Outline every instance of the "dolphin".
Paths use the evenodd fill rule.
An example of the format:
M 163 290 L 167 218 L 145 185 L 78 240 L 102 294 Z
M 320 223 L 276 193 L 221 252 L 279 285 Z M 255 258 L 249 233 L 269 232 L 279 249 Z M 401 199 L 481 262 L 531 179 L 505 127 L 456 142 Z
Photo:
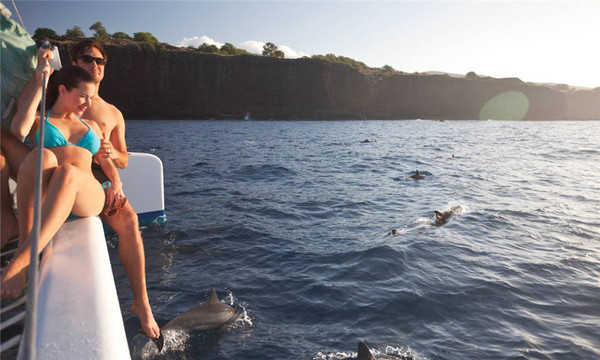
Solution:
M 217 296 L 215 289 L 211 287 L 210 292 L 210 297 L 208 301 L 185 312 L 177 316 L 162 327 L 159 337 L 153 340 L 157 346 L 160 353 L 164 345 L 164 338 L 162 332 L 166 330 L 183 330 L 185 331 L 198 330 L 202 331 L 218 329 L 234 321 L 238 317 L 239 313 L 235 309 L 228 305 L 220 302 Z
M 433 211 L 435 212 L 435 218 L 434 222 L 435 226 L 441 226 L 447 223 L 449 219 L 462 210 L 462 206 L 456 206 L 452 208 L 441 212 L 437 210 Z
M 426 178 L 426 176 L 420 173 L 419 170 L 416 170 L 414 175 L 410 176 L 411 179 L 417 180 L 421 180 Z
M 398 360 L 413 360 L 413 357 L 409 355 L 382 355 L 381 357 L 375 358 L 371 353 L 367 344 L 362 340 L 358 345 L 358 349 L 357 360 L 389 360 L 393 359 Z

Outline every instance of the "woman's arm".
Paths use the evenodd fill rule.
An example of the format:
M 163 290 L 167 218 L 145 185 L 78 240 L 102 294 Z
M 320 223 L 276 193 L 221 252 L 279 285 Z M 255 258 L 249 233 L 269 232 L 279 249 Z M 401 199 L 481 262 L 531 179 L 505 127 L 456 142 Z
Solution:
M 22 105 L 21 100 L 22 102 L 22 97 L 29 96 L 29 94 L 33 92 L 35 88 L 35 70 L 32 75 L 21 91 L 21 93 L 17 101 L 17 109 Z M 37 52 L 37 66 L 44 63 L 47 59 L 49 61 L 52 57 L 52 49 L 45 49 L 39 48 Z
M 42 52 L 38 51 L 38 65 L 34 73 L 20 95 L 17 102 L 17 111 L 11 123 L 11 132 L 19 138 L 23 138 L 29 134 L 34 126 L 36 119 L 37 109 L 41 100 L 42 92 L 43 74 L 46 73 L 48 78 L 53 71 L 49 64 L 48 60 L 45 56 L 46 52 Z M 47 85 L 43 84 L 44 88 Z

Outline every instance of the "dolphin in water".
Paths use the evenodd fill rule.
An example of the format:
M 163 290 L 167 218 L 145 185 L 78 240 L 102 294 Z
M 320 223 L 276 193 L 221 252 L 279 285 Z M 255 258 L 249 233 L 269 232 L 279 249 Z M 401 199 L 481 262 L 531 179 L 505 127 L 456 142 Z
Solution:
M 391 359 L 400 360 L 413 360 L 413 357 L 409 355 L 383 355 L 377 358 L 372 355 L 369 348 L 365 342 L 361 341 L 358 345 L 358 349 L 357 360 L 393 360 Z
M 419 180 L 421 180 L 426 178 L 426 176 L 420 173 L 419 170 L 416 170 L 414 175 L 410 176 L 410 179 Z
M 203 331 L 219 329 L 225 325 L 235 321 L 240 314 L 232 307 L 219 301 L 215 289 L 211 287 L 210 292 L 210 297 L 208 301 L 185 312 L 177 316 L 162 327 L 159 337 L 153 340 L 157 346 L 160 353 L 164 345 L 164 338 L 162 332 L 166 330 L 182 330 L 186 331 L 197 330 Z
M 455 206 L 448 210 L 442 211 L 435 210 L 435 218 L 434 222 L 435 226 L 441 226 L 445 224 L 456 214 L 461 212 L 462 210 L 462 206 Z

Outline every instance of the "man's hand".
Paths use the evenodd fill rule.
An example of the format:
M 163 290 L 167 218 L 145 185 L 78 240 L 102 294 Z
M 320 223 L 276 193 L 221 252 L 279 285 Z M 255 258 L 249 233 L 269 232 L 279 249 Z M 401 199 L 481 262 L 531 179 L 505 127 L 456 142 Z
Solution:
M 98 154 L 103 157 L 113 159 L 118 159 L 119 155 L 114 149 L 111 142 L 107 140 L 103 139 L 101 139 L 101 145 Z
M 123 208 L 123 207 L 127 201 L 122 189 L 122 186 L 118 185 L 114 186 L 112 185 L 105 189 L 105 206 L 104 213 L 108 216 L 114 216 L 119 210 Z

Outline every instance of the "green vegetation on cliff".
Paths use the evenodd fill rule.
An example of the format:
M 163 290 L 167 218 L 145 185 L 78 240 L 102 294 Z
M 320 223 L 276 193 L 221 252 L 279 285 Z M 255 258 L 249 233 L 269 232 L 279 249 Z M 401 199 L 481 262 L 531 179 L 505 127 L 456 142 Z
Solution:
M 80 39 L 85 38 L 85 35 L 82 30 L 79 26 L 74 26 L 70 29 L 66 30 L 64 37 L 64 38 L 69 39 Z
M 133 40 L 133 38 L 126 33 L 122 32 L 117 32 L 115 33 L 114 33 L 110 36 L 112 39 L 125 40 Z
M 95 31 L 94 38 L 99 41 L 105 41 L 109 38 L 109 34 L 108 33 L 100 21 L 99 23 L 99 21 L 95 23 L 88 29 Z
M 159 43 L 158 39 L 148 32 L 136 32 L 138 33 L 134 33 L 133 41 L 152 43 L 155 44 Z
M 55 32 L 54 30 L 47 28 L 37 28 L 32 36 L 33 39 L 40 41 L 47 39 L 52 40 L 62 40 L 62 37 Z
M 219 48 L 215 45 L 211 45 L 204 43 L 197 48 L 201 53 L 215 54 L 228 56 L 241 55 L 251 55 L 248 51 L 242 49 L 236 48 L 232 43 L 226 43 Z M 192 46 L 189 47 L 189 49 L 196 49 Z
M 110 34 L 99 20 L 89 27 L 89 29 L 94 31 L 93 38 L 103 43 L 111 43 L 116 42 L 122 44 L 122 41 L 133 41 L 146 44 L 144 45 L 138 44 L 138 49 L 153 49 L 157 51 L 163 51 L 172 46 L 161 42 L 149 32 L 140 32 L 134 33 L 132 37 L 126 33 L 121 31 Z M 79 26 L 75 26 L 62 35 L 58 35 L 54 30 L 47 28 L 37 28 L 32 36 L 35 41 L 42 41 L 48 39 L 52 41 L 76 40 L 85 38 L 85 35 Z M 379 70 L 385 73 L 392 73 L 396 71 L 391 66 L 387 65 L 380 69 L 371 68 L 362 62 L 343 56 L 338 56 L 334 54 L 328 54 L 326 55 L 313 55 L 312 58 L 332 62 L 345 64 L 359 71 L 372 70 Z M 226 43 L 221 47 L 211 44 L 204 43 L 197 47 L 189 46 L 188 49 L 193 50 L 197 50 L 202 53 L 222 55 L 225 56 L 248 55 L 254 55 L 245 50 L 237 48 L 232 43 Z M 273 57 L 283 59 L 286 55 L 273 42 L 267 42 L 263 47 L 262 56 Z
M 97 21 L 89 27 L 89 30 L 93 30 L 94 32 L 93 38 L 104 43 L 110 43 L 114 40 L 125 40 L 149 43 L 155 45 L 163 45 L 155 36 L 148 32 L 138 32 L 133 34 L 133 38 L 124 32 L 116 32 L 110 35 L 101 22 Z M 37 28 L 32 36 L 33 39 L 37 41 L 49 40 L 53 41 L 78 40 L 86 37 L 82 29 L 78 26 L 74 26 L 66 31 L 64 35 L 57 34 L 53 29 L 45 28 Z
M 313 55 L 312 58 L 315 59 L 326 60 L 324 61 L 342 63 L 348 65 L 357 70 L 367 70 L 372 69 L 362 62 L 343 56 L 338 56 L 334 54 L 328 54 L 326 55 Z
M 276 45 L 270 42 L 268 42 L 263 46 L 263 50 L 262 55 L 265 56 L 280 58 L 284 58 L 284 54 L 281 50 L 280 51 Z

